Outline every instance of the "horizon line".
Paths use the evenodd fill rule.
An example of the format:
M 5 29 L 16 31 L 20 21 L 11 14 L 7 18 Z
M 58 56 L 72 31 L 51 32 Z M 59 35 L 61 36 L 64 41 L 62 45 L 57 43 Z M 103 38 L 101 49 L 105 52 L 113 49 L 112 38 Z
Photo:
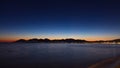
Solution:
M 60 38 L 62 39 L 58 38 L 59 39 L 55 38 L 54 39 L 46 38 L 30 38 L 28 39 L 22 38 L 14 40 L 2 40 L 1 38 L 0 43 L 4 42 L 2 43 L 7 42 L 5 43 L 9 42 L 7 43 L 12 42 L 14 42 L 18 40 L 23 39 L 27 41 L 27 40 L 34 39 L 39 39 L 37 40 L 41 39 L 45 39 L 54 40 L 60 40 L 65 39 L 63 40 L 68 39 L 81 40 L 92 41 L 90 42 L 95 41 L 106 41 L 118 39 L 120 38 L 111 39 L 103 40 L 104 39 L 95 40 L 91 40 L 81 39 L 69 38 Z

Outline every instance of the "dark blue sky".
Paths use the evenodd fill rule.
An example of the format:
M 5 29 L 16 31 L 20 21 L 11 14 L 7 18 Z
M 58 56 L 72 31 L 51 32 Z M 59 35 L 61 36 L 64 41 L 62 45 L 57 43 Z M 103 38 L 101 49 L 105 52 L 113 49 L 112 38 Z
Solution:
M 5 39 L 9 39 L 28 38 L 34 38 L 32 37 L 39 38 L 45 38 L 47 37 L 52 39 L 55 38 L 76 38 L 80 39 L 97 40 L 119 38 L 120 34 L 120 3 L 119 1 L 111 0 L 110 1 L 104 0 L 61 0 L 41 0 L 37 1 L 33 0 L 26 1 L 28 0 L 21 1 L 23 0 L 15 1 L 4 1 L 0 3 L 1 8 L 0 17 L 0 34 L 1 32 L 0 38 Z

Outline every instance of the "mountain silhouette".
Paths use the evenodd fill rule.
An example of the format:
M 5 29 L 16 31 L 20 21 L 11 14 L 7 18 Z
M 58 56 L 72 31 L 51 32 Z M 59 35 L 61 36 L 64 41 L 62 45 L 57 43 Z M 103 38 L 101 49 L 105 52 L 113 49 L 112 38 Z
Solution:
M 14 42 L 27 43 L 84 43 L 88 41 L 85 40 L 83 40 L 77 39 L 78 40 L 70 38 L 64 39 L 52 40 L 51 40 L 47 38 L 43 39 L 38 39 L 35 38 L 27 40 L 23 39 L 20 39 Z
M 69 38 L 65 39 L 57 39 L 51 40 L 47 38 L 43 39 L 42 39 L 33 38 L 33 39 L 24 40 L 26 39 L 20 39 L 14 42 L 18 43 L 16 42 L 21 43 L 116 43 L 120 42 L 120 39 L 109 40 L 105 40 L 104 42 L 104 40 L 94 41 L 90 42 L 92 41 L 89 41 L 78 39 Z

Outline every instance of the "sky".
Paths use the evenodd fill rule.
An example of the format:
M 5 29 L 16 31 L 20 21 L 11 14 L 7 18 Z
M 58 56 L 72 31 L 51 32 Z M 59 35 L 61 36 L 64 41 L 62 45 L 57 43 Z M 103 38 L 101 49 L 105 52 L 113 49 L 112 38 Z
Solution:
M 71 38 L 79 39 L 92 40 L 106 40 L 120 38 L 120 3 L 119 1 L 111 0 L 107 1 L 109 0 L 38 0 L 40 1 L 32 0 L 22 0 L 10 1 L 5 0 L 1 2 L 0 3 L 1 8 L 0 15 L 0 41 L 12 41 L 23 38 L 23 39 L 38 38 L 48 38 L 52 39 Z

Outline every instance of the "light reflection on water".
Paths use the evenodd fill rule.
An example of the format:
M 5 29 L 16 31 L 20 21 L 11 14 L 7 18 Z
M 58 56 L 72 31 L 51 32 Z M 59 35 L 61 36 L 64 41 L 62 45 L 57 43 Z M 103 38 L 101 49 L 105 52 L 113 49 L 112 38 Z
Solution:
M 119 56 L 120 54 L 120 45 L 110 44 L 66 44 L 51 44 L 53 43 L 48 44 L 32 43 L 14 43 L 10 44 L 0 44 L 0 60 L 3 60 L 0 62 L 4 62 L 3 66 L 4 65 L 11 66 L 15 66 L 15 65 L 19 66 L 19 64 L 21 65 L 30 67 L 35 66 L 42 67 L 49 68 L 75 68 L 79 67 L 78 68 L 82 67 L 86 68 L 86 67 L 103 59 Z M 45 66 L 47 65 L 48 67 Z M 25 64 L 27 65 L 24 65 Z

